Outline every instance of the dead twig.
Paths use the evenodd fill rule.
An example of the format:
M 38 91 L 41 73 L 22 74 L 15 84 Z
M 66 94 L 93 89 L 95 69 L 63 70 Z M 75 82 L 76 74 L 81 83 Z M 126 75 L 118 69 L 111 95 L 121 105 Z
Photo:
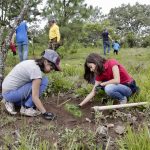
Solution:
M 71 98 L 58 105 L 58 107 L 60 107 L 66 103 L 71 100 Z
M 60 90 L 58 93 L 57 102 L 57 107 L 59 105 L 60 95 Z

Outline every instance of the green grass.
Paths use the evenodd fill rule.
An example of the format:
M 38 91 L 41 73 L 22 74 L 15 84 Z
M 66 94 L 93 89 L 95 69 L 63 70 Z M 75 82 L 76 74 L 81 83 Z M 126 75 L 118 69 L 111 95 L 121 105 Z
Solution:
M 65 104 L 65 110 L 67 111 L 75 117 L 79 118 L 82 117 L 82 113 L 80 109 L 76 106 L 73 104 Z
M 147 127 L 143 128 L 140 128 L 138 132 L 133 131 L 131 128 L 132 127 L 128 127 L 127 133 L 124 138 L 119 141 L 118 142 L 120 146 L 120 149 L 123 150 L 149 150 L 150 148 L 150 132 L 148 128 Z
M 101 48 L 81 48 L 74 51 L 74 53 L 68 54 L 67 53 L 63 54 L 63 59 L 61 59 L 61 65 L 64 71 L 60 73 L 54 72 L 48 75 L 50 82 L 48 90 L 45 96 L 49 96 L 53 93 L 66 92 L 71 89 L 77 95 L 84 98 L 92 88 L 92 86 L 87 84 L 83 79 L 85 58 L 92 52 L 95 52 L 103 55 L 103 52 Z M 140 94 L 136 96 L 132 96 L 130 99 L 130 102 L 150 101 L 150 90 L 149 86 L 150 80 L 150 65 L 149 61 L 150 55 L 150 49 L 139 48 L 135 48 L 131 49 L 121 49 L 118 56 L 113 54 L 112 49 L 110 55 L 105 58 L 116 58 L 119 62 L 123 64 L 128 71 L 133 77 L 136 81 L 141 90 Z M 85 133 L 81 130 L 75 128 L 73 129 L 66 129 L 60 136 L 58 141 L 62 149 L 68 148 L 77 149 L 96 149 L 96 144 L 94 140 L 95 134 L 90 131 Z M 134 132 L 130 127 L 124 138 L 119 141 L 120 149 L 139 150 L 146 150 L 150 147 L 149 142 L 149 131 L 147 127 L 139 129 L 139 132 Z M 8 147 L 9 143 L 14 149 L 25 149 L 23 150 L 32 149 L 39 149 L 44 150 L 52 148 L 53 143 L 52 146 L 46 141 L 36 137 L 38 131 L 28 130 L 30 131 L 26 133 L 21 131 L 21 137 L 19 145 L 11 145 L 12 142 L 8 132 L 4 138 L 3 136 L 4 141 L 6 142 L 3 148 Z M 6 75 L 19 61 L 18 55 L 14 57 L 10 51 L 7 56 L 5 74 Z M 74 105 L 70 104 L 66 104 L 65 107 L 66 110 L 73 115 L 80 118 L 82 116 L 82 112 Z M 34 50 L 35 54 L 33 57 L 32 48 L 30 46 L 29 53 L 29 58 L 39 57 L 41 52 L 45 49 L 45 46 L 35 46 Z M 8 116 L 6 120 L 3 116 L 0 121 L 1 123 L 1 127 L 9 125 L 10 121 L 12 123 L 16 120 Z M 47 131 L 48 130 L 53 132 L 57 130 L 50 123 L 47 127 Z M 97 114 L 97 124 L 101 115 L 101 114 Z M 35 126 L 42 130 L 41 124 L 39 126 Z M 105 94 L 100 92 L 98 96 L 104 95 Z M 45 129 L 45 125 L 43 128 Z

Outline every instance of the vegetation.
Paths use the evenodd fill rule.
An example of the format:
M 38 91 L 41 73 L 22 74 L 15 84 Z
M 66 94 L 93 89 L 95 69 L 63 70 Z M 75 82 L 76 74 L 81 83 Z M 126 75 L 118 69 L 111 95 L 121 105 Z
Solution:
M 146 127 L 141 129 L 141 127 L 138 132 L 133 131 L 130 126 L 129 128 L 128 126 L 128 131 L 127 129 L 128 134 L 122 139 L 119 142 L 119 143 L 121 150 L 127 150 L 125 149 L 134 150 L 147 150 L 145 149 L 150 148 L 150 142 L 149 144 L 150 137 L 150 133 L 148 128 Z
M 82 112 L 80 111 L 78 107 L 73 104 L 65 104 L 65 109 L 74 116 L 80 118 L 82 116 Z
M 138 115 L 142 114 L 143 116 L 140 118 L 135 126 L 131 123 L 124 134 L 117 136 L 115 132 L 112 139 L 110 135 L 105 137 L 98 135 L 97 130 L 99 126 L 112 122 L 116 125 L 116 121 L 111 112 L 105 115 L 100 112 L 96 112 L 94 115 L 94 123 L 92 124 L 90 118 L 84 118 L 84 114 L 82 109 L 79 109 L 76 104 L 83 99 L 89 93 L 92 88 L 92 85 L 87 83 L 83 78 L 84 70 L 84 62 L 87 55 L 92 52 L 103 54 L 101 34 L 104 28 L 108 28 L 110 34 L 113 40 L 118 40 L 121 44 L 121 50 L 119 51 L 119 55 L 113 55 L 113 52 L 105 58 L 114 58 L 124 65 L 136 81 L 141 90 L 140 94 L 132 96 L 129 100 L 131 102 L 138 102 L 145 101 L 150 102 L 150 90 L 149 86 L 150 76 L 150 65 L 149 61 L 150 55 L 150 41 L 149 30 L 150 24 L 149 20 L 150 12 L 150 5 L 142 5 L 137 3 L 132 6 L 124 4 L 117 8 L 111 9 L 108 15 L 104 16 L 101 11 L 101 8 L 84 5 L 84 0 L 74 0 L 64 1 L 66 0 L 56 1 L 48 0 L 41 13 L 37 6 L 43 1 L 39 0 L 31 0 L 28 12 L 25 16 L 28 22 L 33 22 L 40 16 L 46 19 L 54 15 L 56 17 L 59 27 L 60 25 L 62 46 L 57 50 L 61 57 L 61 63 L 63 70 L 61 73 L 53 72 L 47 76 L 50 82 L 46 92 L 44 93 L 43 98 L 50 97 L 55 100 L 56 96 L 59 103 L 59 95 L 63 95 L 62 98 L 66 95 L 71 95 L 72 102 L 68 102 L 61 104 L 61 108 L 56 106 L 58 111 L 64 111 L 73 116 L 74 120 L 79 120 L 82 118 L 89 125 L 81 127 L 80 125 L 69 128 L 69 123 L 67 127 L 57 122 L 45 122 L 40 118 L 26 118 L 18 116 L 16 118 L 5 113 L 0 102 L 0 112 L 1 116 L 0 121 L 0 126 L 1 130 L 0 135 L 0 149 L 30 150 L 60 150 L 58 149 L 67 150 L 94 150 L 109 149 L 108 147 L 111 143 L 113 141 L 115 149 L 144 150 L 148 150 L 150 146 L 149 142 L 150 138 L 149 129 L 149 107 L 137 109 L 137 112 L 141 111 Z M 30 26 L 29 33 L 33 43 L 29 45 L 29 57 L 30 59 L 39 57 L 42 51 L 47 48 L 48 40 L 48 28 L 46 25 L 44 29 L 40 30 L 38 25 Z M 5 27 L 5 31 L 1 37 L 0 42 L 6 37 L 14 17 L 20 12 L 23 2 L 19 0 L 4 1 L 0 2 L 1 13 L 0 22 L 0 27 Z M 19 62 L 18 55 L 13 57 L 12 52 L 8 51 L 6 62 L 5 75 Z M 101 99 L 106 99 L 104 91 L 100 91 L 93 100 L 93 102 L 101 103 Z M 122 114 L 116 114 L 120 116 L 122 123 L 129 124 L 128 119 L 122 119 Z M 129 109 L 126 116 L 130 116 L 133 110 Z M 106 105 L 112 104 L 112 102 L 107 102 Z M 141 124 L 140 119 L 143 119 Z M 143 128 L 143 122 L 145 125 Z

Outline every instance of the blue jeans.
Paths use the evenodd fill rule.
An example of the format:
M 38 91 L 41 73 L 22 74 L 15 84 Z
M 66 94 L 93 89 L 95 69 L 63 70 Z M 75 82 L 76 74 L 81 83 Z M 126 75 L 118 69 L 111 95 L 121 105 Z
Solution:
M 110 51 L 110 42 L 108 41 L 103 41 L 104 54 L 105 56 L 106 54 L 106 48 L 108 47 L 107 53 L 111 52 Z
M 22 106 L 23 105 L 29 107 L 33 107 L 35 106 L 32 100 L 32 82 L 30 82 L 17 89 L 16 90 L 12 90 L 3 94 L 3 97 L 6 101 L 11 102 L 18 106 Z M 39 91 L 40 96 L 39 94 L 40 97 L 42 94 L 46 89 L 48 85 L 48 79 L 47 77 L 43 77 L 41 83 Z
M 111 98 L 116 99 L 120 101 L 125 99 L 126 98 L 132 95 L 132 91 L 131 90 L 128 86 L 121 84 L 109 84 L 107 85 L 106 85 L 104 89 L 106 94 L 111 97 Z
M 24 60 L 27 60 L 28 58 L 28 44 L 18 43 L 17 42 L 18 50 L 18 51 L 20 62 Z

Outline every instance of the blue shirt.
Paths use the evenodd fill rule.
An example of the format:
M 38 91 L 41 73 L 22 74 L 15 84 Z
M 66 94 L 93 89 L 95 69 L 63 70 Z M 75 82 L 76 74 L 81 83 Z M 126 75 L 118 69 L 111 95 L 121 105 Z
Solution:
M 17 44 L 28 44 L 28 40 L 27 31 L 28 28 L 26 22 L 21 22 L 17 28 L 16 29 L 16 40 Z
M 120 47 L 119 43 L 113 43 L 113 45 L 112 45 L 114 50 L 115 50 L 119 51 Z

